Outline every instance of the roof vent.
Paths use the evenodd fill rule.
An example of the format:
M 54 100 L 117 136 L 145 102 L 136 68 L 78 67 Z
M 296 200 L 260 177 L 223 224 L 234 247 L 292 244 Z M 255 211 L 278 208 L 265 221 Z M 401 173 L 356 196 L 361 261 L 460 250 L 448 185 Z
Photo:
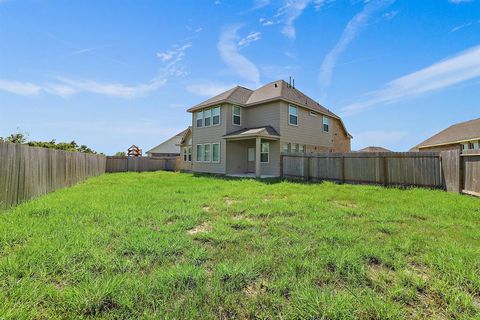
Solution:
M 277 88 L 277 83 L 274 84 L 275 88 Z

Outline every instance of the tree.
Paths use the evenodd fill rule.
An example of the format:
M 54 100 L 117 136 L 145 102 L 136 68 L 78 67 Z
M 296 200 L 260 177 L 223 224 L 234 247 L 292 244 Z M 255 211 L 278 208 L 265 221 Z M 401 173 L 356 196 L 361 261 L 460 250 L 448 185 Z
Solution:
M 126 156 L 126 153 L 124 152 L 117 152 L 116 151 L 115 156 L 120 156 L 118 157 L 125 156 Z

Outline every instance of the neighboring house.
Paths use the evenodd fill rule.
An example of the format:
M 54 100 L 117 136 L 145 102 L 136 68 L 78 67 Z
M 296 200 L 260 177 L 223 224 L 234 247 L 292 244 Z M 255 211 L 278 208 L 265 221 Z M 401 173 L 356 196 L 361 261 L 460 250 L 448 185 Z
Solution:
M 179 156 L 181 151 L 180 147 L 183 137 L 190 131 L 190 127 L 165 141 L 145 153 L 150 157 L 172 157 Z
M 392 152 L 392 151 L 382 147 L 374 146 L 370 146 L 368 147 L 367 147 L 357 151 L 358 152 L 367 152 L 371 153 L 388 152 Z
M 480 150 L 480 118 L 464 122 L 453 125 L 433 136 L 411 149 L 411 151 L 433 151 L 456 150 Z
M 256 90 L 252 90 L 238 86 L 205 101 L 189 109 L 188 112 L 192 113 L 192 129 L 190 142 L 186 142 L 181 145 L 191 151 L 191 156 L 183 157 L 181 161 L 190 160 L 191 171 L 232 175 L 254 174 L 258 176 L 280 176 L 280 155 L 281 151 L 300 152 L 349 152 L 351 137 L 339 117 L 284 81 L 280 80 L 268 84 Z

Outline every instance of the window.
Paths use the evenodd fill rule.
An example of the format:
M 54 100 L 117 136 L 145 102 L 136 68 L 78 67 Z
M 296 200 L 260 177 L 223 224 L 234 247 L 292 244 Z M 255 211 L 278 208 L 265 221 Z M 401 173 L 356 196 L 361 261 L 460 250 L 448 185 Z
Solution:
M 305 145 L 300 145 L 299 148 L 299 152 L 304 153 L 305 151 Z
M 203 145 L 199 144 L 197 144 L 196 149 L 196 161 L 198 162 L 202 162 L 203 160 Z
M 220 144 L 218 143 L 213 143 L 212 146 L 212 162 L 220 162 Z
M 213 125 L 219 125 L 220 123 L 220 107 L 216 107 L 212 109 L 213 123 Z
M 317 113 L 313 111 L 310 111 L 309 115 L 310 113 L 310 116 L 317 117 Z
M 192 146 L 188 146 L 187 149 L 188 149 L 187 151 L 188 157 L 188 161 L 191 162 L 192 160 Z
M 201 128 L 203 125 L 203 111 L 198 111 L 196 115 L 196 124 L 197 128 Z
M 188 158 L 187 153 L 187 147 L 183 147 L 182 150 L 183 157 L 183 161 L 186 162 Z
M 466 144 L 462 144 L 462 150 L 468 150 L 468 144 L 464 143 Z
M 325 116 L 323 116 L 323 131 L 325 132 L 329 132 L 329 118 Z
M 468 145 L 468 149 L 473 150 L 474 148 L 474 143 L 473 142 L 469 142 Z
M 283 152 L 289 152 L 290 150 L 290 144 L 286 143 L 283 145 Z
M 474 143 L 474 148 L 475 150 L 479 150 L 480 148 L 480 141 L 478 141 Z
M 205 110 L 204 111 L 204 125 L 205 127 L 209 127 L 211 124 L 211 116 L 212 112 L 211 109 L 207 109 Z
M 290 105 L 289 106 L 289 124 L 292 125 L 298 125 L 298 108 L 294 106 Z
M 297 144 L 291 144 L 291 151 L 294 152 L 299 152 L 299 145 Z
M 233 125 L 237 125 L 240 126 L 241 124 L 241 108 L 238 106 L 233 106 L 233 117 L 232 121 Z
M 269 143 L 261 143 L 261 147 L 260 162 L 263 163 L 268 163 L 269 161 Z
M 204 161 L 206 162 L 210 162 L 211 158 L 211 145 L 209 144 L 205 144 L 204 147 Z

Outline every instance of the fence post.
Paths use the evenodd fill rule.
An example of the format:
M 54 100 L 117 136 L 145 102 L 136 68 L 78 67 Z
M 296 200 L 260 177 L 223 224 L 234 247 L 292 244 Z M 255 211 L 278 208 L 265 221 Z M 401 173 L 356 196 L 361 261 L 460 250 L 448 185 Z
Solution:
M 341 160 L 341 182 L 344 183 L 345 183 L 345 155 L 342 155 Z
M 464 169 L 465 163 L 464 159 L 466 159 L 462 156 L 462 152 L 460 151 L 459 157 L 458 174 L 459 178 L 458 176 L 459 182 L 458 180 L 459 186 L 459 193 L 463 193 L 463 192 L 465 189 Z
M 388 186 L 389 182 L 388 175 L 388 163 L 386 154 L 384 154 L 382 158 L 383 164 L 383 178 L 384 186 Z
M 283 179 L 284 167 L 283 169 L 284 163 L 284 156 L 285 156 L 282 152 L 280 155 L 280 177 L 282 177 Z
M 304 179 L 307 181 L 309 181 L 310 177 L 310 157 L 307 155 L 305 155 L 304 168 Z

